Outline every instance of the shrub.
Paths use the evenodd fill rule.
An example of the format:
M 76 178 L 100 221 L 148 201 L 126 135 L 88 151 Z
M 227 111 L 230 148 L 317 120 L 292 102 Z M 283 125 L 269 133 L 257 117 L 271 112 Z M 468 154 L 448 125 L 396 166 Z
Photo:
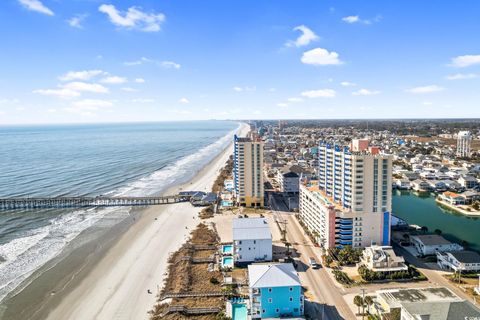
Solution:
M 336 280 L 340 283 L 344 285 L 349 285 L 353 283 L 352 279 L 350 279 L 348 275 L 344 272 L 338 270 L 334 270 L 333 273 Z

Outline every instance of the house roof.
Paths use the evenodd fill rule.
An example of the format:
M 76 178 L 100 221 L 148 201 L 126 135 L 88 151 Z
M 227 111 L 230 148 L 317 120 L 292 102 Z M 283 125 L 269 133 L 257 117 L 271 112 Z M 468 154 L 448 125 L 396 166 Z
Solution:
M 297 178 L 299 177 L 297 173 L 293 172 L 289 171 L 291 172 L 288 172 L 284 174 L 283 173 L 283 177 L 290 178 Z
M 480 263 L 480 256 L 477 252 L 471 251 L 460 251 L 456 252 L 448 252 L 460 262 L 463 263 Z
M 383 290 L 377 291 L 377 297 L 381 298 L 388 304 L 390 308 L 397 308 L 406 303 L 416 303 L 439 302 L 446 302 L 463 301 L 463 300 L 447 288 L 443 287 L 429 287 L 427 288 L 394 289 Z
M 415 238 L 422 242 L 425 245 L 447 245 L 452 243 L 439 235 L 434 234 L 432 235 L 418 235 L 411 237 L 414 238 Z
M 263 218 L 237 218 L 233 220 L 233 240 L 251 240 L 270 239 L 272 238 L 269 226 L 267 221 Z
M 453 302 L 439 302 L 417 303 L 405 303 L 401 305 L 405 310 L 417 319 L 428 320 L 455 320 L 474 319 L 480 317 L 480 311 L 468 302 L 464 301 L 457 301 Z
M 281 264 L 252 264 L 248 266 L 249 286 L 252 288 L 277 287 L 296 286 L 301 286 L 300 280 L 296 271 L 292 263 L 283 263 Z

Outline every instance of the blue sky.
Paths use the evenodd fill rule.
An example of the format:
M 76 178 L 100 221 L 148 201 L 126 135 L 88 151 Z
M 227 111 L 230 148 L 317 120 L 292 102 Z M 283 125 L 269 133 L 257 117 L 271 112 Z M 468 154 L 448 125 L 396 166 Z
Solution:
M 157 0 L 153 1 L 55 0 L 2 0 L 0 4 L 0 124 L 189 120 L 193 119 L 386 118 L 480 117 L 480 40 L 480 1 L 426 1 L 252 0 Z

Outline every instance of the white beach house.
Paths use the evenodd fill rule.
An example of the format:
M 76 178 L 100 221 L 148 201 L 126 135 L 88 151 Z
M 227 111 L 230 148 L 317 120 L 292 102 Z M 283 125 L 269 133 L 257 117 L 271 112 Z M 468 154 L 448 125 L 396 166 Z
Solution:
M 412 243 L 415 247 L 420 255 L 434 255 L 438 252 L 447 252 L 458 251 L 463 250 L 463 247 L 458 244 L 449 241 L 439 235 L 418 235 L 416 236 L 411 236 L 410 239 Z
M 233 236 L 234 256 L 236 264 L 245 264 L 250 262 L 265 261 L 272 261 L 272 237 L 270 229 L 266 219 L 262 218 L 237 218 L 233 220 Z

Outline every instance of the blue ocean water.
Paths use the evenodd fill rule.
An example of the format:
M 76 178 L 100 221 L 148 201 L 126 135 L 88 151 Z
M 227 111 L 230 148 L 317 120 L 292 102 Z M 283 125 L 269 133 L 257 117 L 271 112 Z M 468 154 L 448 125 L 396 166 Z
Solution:
M 175 184 L 187 181 L 231 142 L 234 132 L 239 126 L 237 122 L 217 121 L 174 122 L 139 124 L 110 124 L 51 126 L 0 127 L 0 197 L 40 196 L 127 195 L 138 196 L 158 194 Z M 46 262 L 60 253 L 65 246 L 84 230 L 113 216 L 115 221 L 129 215 L 130 208 L 87 209 L 16 211 L 0 212 L 0 300 Z

